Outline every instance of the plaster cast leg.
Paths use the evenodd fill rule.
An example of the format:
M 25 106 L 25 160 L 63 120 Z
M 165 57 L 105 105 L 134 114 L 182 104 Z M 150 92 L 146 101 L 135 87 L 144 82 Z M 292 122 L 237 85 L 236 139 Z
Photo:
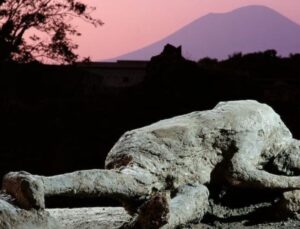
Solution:
M 159 193 L 155 195 L 140 208 L 138 214 L 126 228 L 131 228 L 154 229 L 162 227 L 163 228 L 174 228 L 177 226 L 182 225 L 194 220 L 202 218 L 206 212 L 208 207 L 208 200 L 209 192 L 207 188 L 203 185 L 197 184 L 199 185 L 186 185 L 178 189 L 178 191 L 172 200 L 167 192 Z
M 35 208 L 37 209 L 45 207 L 44 200 L 44 196 L 64 195 L 97 196 L 107 196 L 132 199 L 147 195 L 150 193 L 151 186 L 145 185 L 139 181 L 132 175 L 124 174 L 119 171 L 111 170 L 86 170 L 48 177 L 42 176 L 32 175 L 28 173 L 20 172 L 13 172 L 8 174 L 4 177 L 3 186 L 2 188 L 16 198 L 21 207 L 26 208 Z
M 199 219 L 202 219 L 205 213 L 207 212 L 209 203 L 208 202 L 209 192 L 206 186 L 198 184 L 200 185 L 187 185 L 180 188 L 176 196 L 171 200 L 170 209 L 170 216 L 168 224 L 163 228 L 173 228 L 179 225 L 185 224 L 188 222 Z

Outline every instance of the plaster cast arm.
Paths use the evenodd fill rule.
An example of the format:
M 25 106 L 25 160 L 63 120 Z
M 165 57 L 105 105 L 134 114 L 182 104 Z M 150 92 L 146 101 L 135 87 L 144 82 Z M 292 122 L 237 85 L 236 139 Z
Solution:
M 238 148 L 238 152 L 236 152 L 230 161 L 229 173 L 228 180 L 235 186 L 250 188 L 273 189 L 300 189 L 300 176 L 289 176 L 273 174 L 260 168 L 259 167 L 258 163 L 260 159 L 263 147 L 263 143 L 258 139 L 252 142 L 249 142 L 249 139 L 253 139 L 253 136 L 244 139 L 240 142 L 244 142 Z
M 125 224 L 122 228 L 134 228 L 138 229 L 159 228 L 167 229 L 172 228 L 179 226 L 196 219 L 201 219 L 207 211 L 209 203 L 208 200 L 209 192 L 206 186 L 199 184 L 194 184 L 192 185 L 184 185 L 181 187 L 179 187 L 174 197 L 170 200 L 170 193 L 165 191 L 166 192 L 159 192 L 155 194 L 147 201 L 141 206 L 137 213 L 130 222 Z

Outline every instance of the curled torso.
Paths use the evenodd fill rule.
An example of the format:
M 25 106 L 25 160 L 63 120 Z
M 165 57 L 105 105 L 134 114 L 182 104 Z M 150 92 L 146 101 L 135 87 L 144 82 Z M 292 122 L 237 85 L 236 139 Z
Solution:
M 258 163 L 270 154 L 276 154 L 277 148 L 292 138 L 291 134 L 278 115 L 269 106 L 253 101 L 249 100 L 247 101 L 238 101 L 219 103 L 214 109 L 205 111 L 195 112 L 160 121 L 148 126 L 127 132 L 122 136 L 109 153 L 106 160 L 106 168 L 109 169 L 139 168 L 150 173 L 169 185 L 176 187 L 184 184 L 197 182 L 204 184 L 211 182 L 211 173 L 219 163 L 225 160 L 230 160 L 233 154 L 239 152 L 239 147 L 250 133 L 258 143 L 263 145 L 262 152 L 248 155 L 249 160 L 254 160 Z

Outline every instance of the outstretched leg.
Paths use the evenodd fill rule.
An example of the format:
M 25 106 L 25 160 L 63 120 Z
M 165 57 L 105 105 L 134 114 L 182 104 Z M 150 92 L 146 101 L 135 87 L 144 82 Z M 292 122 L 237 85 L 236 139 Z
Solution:
M 31 208 L 35 208 L 37 209 L 45 207 L 44 200 L 44 196 L 63 195 L 97 196 L 108 196 L 131 199 L 149 195 L 151 191 L 152 186 L 155 182 L 155 178 L 146 172 L 143 175 L 144 181 L 139 178 L 135 170 L 126 169 L 121 171 L 115 170 L 86 170 L 48 177 L 34 175 L 24 172 L 13 172 L 9 173 L 4 177 L 2 189 L 6 190 L 10 194 L 15 197 L 20 206 L 27 209 Z
M 160 193 L 156 194 L 139 209 L 138 215 L 124 228 L 129 228 L 154 229 L 162 227 L 163 228 L 175 228 L 176 226 L 183 225 L 191 221 L 202 218 L 206 212 L 208 207 L 208 200 L 209 192 L 205 185 L 196 184 L 198 185 L 186 185 L 179 188 L 177 193 L 175 197 L 171 199 L 168 193 Z

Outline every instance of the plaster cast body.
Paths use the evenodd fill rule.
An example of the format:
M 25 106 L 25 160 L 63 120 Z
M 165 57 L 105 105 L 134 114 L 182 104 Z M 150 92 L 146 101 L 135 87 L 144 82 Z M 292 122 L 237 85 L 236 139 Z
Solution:
M 120 199 L 133 216 L 132 221 L 123 227 L 140 228 L 157 228 L 162 227 L 171 228 L 196 219 L 201 219 L 207 210 L 209 193 L 207 185 L 212 183 L 227 182 L 233 186 L 263 189 L 279 189 L 283 191 L 300 188 L 300 179 L 299 175 L 300 167 L 299 151 L 300 145 L 298 141 L 292 138 L 292 134 L 271 107 L 251 100 L 241 101 L 221 102 L 212 110 L 196 112 L 160 121 L 149 126 L 126 132 L 110 151 L 107 157 L 105 170 L 92 170 L 82 171 L 50 177 L 37 176 L 26 173 L 9 173 L 4 177 L 3 188 L 15 197 L 23 208 L 44 208 L 44 195 L 89 195 L 104 196 L 109 195 Z M 290 200 L 289 194 L 284 196 Z M 273 168 L 270 172 L 267 168 Z

